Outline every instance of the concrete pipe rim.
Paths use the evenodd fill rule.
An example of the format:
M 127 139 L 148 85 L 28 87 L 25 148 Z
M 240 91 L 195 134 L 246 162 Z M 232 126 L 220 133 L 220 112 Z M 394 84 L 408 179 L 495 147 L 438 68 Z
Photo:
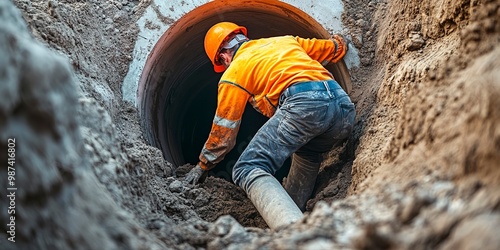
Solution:
M 297 35 L 303 37 L 329 38 L 330 34 L 315 20 L 303 11 L 287 3 L 276 1 L 250 0 L 252 1 L 211 1 L 187 13 L 174 23 L 160 38 L 153 48 L 147 59 L 140 77 L 137 95 L 137 100 L 141 124 L 145 138 L 151 145 L 160 148 L 165 159 L 177 166 L 188 163 L 195 164 L 198 160 L 198 155 L 210 131 L 217 98 L 216 87 L 220 75 L 213 72 L 212 66 L 203 49 L 204 33 L 214 24 L 221 21 L 230 21 L 247 27 L 250 39 L 282 35 Z M 214 175 L 230 180 L 232 166 L 257 129 L 266 120 L 250 108 L 246 108 L 235 148 L 214 170 Z M 349 71 L 344 61 L 342 60 L 337 63 L 328 65 L 327 68 L 343 88 L 349 93 L 352 87 Z

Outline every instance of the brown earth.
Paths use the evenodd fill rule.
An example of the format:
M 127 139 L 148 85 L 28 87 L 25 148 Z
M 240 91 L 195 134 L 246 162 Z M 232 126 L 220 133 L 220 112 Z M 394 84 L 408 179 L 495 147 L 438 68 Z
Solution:
M 136 22 L 151 1 L 97 1 L 60 0 L 38 1 L 17 0 L 0 3 L 0 152 L 7 152 L 7 138 L 16 138 L 16 243 L 8 242 L 7 227 L 1 237 L 2 249 L 295 249 L 388 249 L 500 249 L 500 243 L 500 2 L 491 0 L 344 1 L 345 11 L 343 18 L 361 58 L 361 67 L 352 69 L 353 91 L 351 95 L 358 112 L 355 131 L 343 147 L 329 153 L 322 167 L 314 196 L 308 203 L 306 215 L 302 221 L 277 232 L 269 230 L 241 189 L 222 179 L 210 177 L 201 185 L 191 188 L 182 185 L 181 179 L 191 165 L 176 167 L 164 160 L 160 150 L 147 145 L 142 135 L 136 108 L 121 100 L 121 84 L 129 66 L 138 30 Z M 6 225 L 11 221 L 7 212 L 7 171 L 1 168 L 2 197 L 0 223 Z M 6 155 L 1 155 L 0 162 L 7 162 Z

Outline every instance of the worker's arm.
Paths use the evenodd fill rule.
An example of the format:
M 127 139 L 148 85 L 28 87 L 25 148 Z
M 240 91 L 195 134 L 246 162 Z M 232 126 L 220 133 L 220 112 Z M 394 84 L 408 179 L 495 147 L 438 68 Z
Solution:
M 198 164 L 204 171 L 209 170 L 215 166 L 218 163 L 223 160 L 225 155 L 235 146 L 236 138 L 240 125 L 242 116 L 248 99 L 249 99 L 250 95 L 242 89 L 237 86 L 224 82 L 220 82 L 218 90 L 218 101 L 216 113 L 213 122 L 211 131 L 207 140 L 200 154 L 199 158 L 200 162 Z
M 309 39 L 299 37 L 295 37 L 296 40 L 311 58 L 325 65 L 331 62 L 335 63 L 339 61 L 346 53 L 348 48 L 347 42 L 342 36 L 338 35 L 334 35 L 329 39 L 315 39 L 317 38 Z

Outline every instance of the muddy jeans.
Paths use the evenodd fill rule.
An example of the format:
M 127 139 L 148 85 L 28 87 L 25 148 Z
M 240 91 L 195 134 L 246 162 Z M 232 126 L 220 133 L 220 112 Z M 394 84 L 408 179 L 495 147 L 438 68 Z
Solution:
M 234 166 L 232 175 L 233 181 L 248 193 L 254 181 L 260 176 L 273 175 L 293 153 L 310 162 L 321 163 L 322 159 L 322 154 L 332 149 L 334 145 L 345 140 L 349 135 L 353 127 L 355 118 L 355 108 L 349 97 L 336 81 L 297 83 L 286 89 L 281 95 L 279 107 L 276 112 L 259 130 L 250 142 Z M 325 82 L 329 86 L 324 86 Z M 298 88 L 293 88 L 296 84 Z

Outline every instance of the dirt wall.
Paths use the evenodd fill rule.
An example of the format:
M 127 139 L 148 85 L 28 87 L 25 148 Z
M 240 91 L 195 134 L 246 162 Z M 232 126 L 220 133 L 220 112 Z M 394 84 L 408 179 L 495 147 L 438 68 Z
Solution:
M 498 184 L 500 180 L 498 169 L 500 157 L 498 122 L 498 79 L 498 43 L 500 27 L 498 21 L 498 4 L 494 1 L 431 1 L 411 2 L 394 1 L 382 5 L 376 14 L 380 24 L 378 31 L 376 61 L 379 69 L 373 71 L 372 78 L 361 92 L 361 119 L 367 118 L 353 167 L 353 184 L 350 189 L 353 194 L 370 187 L 376 178 L 392 182 L 404 182 L 434 174 L 452 180 L 475 176 L 488 184 Z M 371 94 L 376 96 L 374 102 L 364 102 Z

